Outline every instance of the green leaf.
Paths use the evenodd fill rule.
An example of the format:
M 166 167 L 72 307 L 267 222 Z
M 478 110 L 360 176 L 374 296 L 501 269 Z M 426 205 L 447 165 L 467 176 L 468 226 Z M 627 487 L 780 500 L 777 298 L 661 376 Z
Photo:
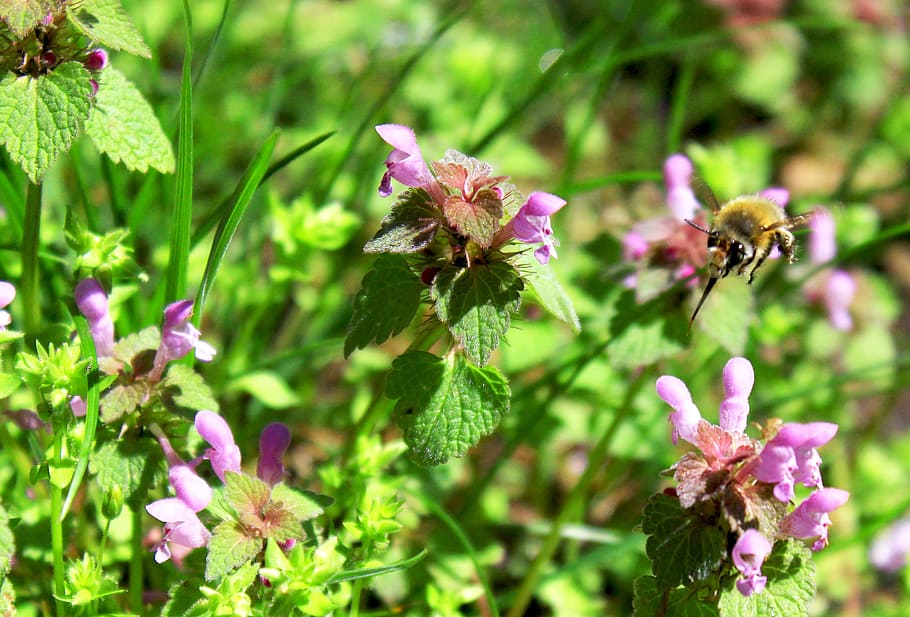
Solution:
M 679 301 L 675 291 L 671 290 L 643 304 L 638 304 L 634 290 L 625 290 L 613 301 L 614 306 L 609 307 L 615 312 L 610 324 L 611 339 L 608 353 L 612 362 L 617 366 L 626 367 L 644 366 L 664 357 L 670 356 L 684 349 L 687 343 L 687 327 L 686 317 L 677 308 Z
M 493 190 L 485 189 L 477 192 L 473 201 L 469 202 L 462 199 L 460 195 L 451 195 L 446 199 L 445 214 L 449 223 L 463 235 L 470 237 L 482 247 L 489 247 L 495 234 L 501 227 L 500 223 L 503 213 L 503 206 L 500 197 Z
M 726 538 L 724 532 L 716 526 L 707 524 L 695 513 L 683 510 L 676 497 L 660 494 L 656 494 L 650 498 L 644 510 L 642 529 L 647 536 L 646 552 L 651 561 L 658 588 L 663 591 L 704 579 L 717 569 L 726 557 Z
M 522 280 L 512 265 L 505 262 L 495 262 L 488 264 L 475 263 L 472 267 L 462 268 L 452 265 L 445 266 L 435 277 L 431 291 L 431 298 L 436 304 L 437 315 L 463 347 L 469 359 L 476 365 L 483 366 L 488 362 L 492 351 L 498 347 L 501 337 L 508 331 L 512 313 L 519 309 L 521 301 L 520 292 L 523 288 Z
M 118 421 L 125 415 L 131 413 L 139 407 L 149 397 L 149 389 L 147 383 L 142 381 L 128 384 L 118 384 L 106 392 L 100 402 L 100 416 L 103 423 L 108 424 Z
M 334 584 L 366 578 L 370 578 L 392 572 L 409 569 L 424 559 L 430 553 L 424 549 L 410 558 L 400 560 L 391 564 L 379 566 L 346 571 L 338 573 L 326 582 L 326 584 Z
M 762 567 L 762 573 L 768 580 L 765 589 L 760 593 L 745 597 L 733 586 L 722 591 L 719 602 L 720 613 L 721 617 L 770 617 L 782 615 L 789 617 L 805 617 L 809 615 L 809 606 L 815 595 L 815 567 L 809 550 L 802 542 L 791 540 L 777 542 Z
M 701 601 L 698 595 L 691 590 L 680 588 L 662 592 L 658 590 L 655 576 L 641 576 L 634 581 L 633 617 L 718 617 L 719 613 L 715 604 Z
M 310 493 L 300 492 L 280 483 L 272 487 L 271 498 L 273 502 L 282 502 L 298 521 L 303 522 L 316 517 L 323 513 L 323 505 L 327 503 L 331 504 L 331 498 Z
M 98 76 L 99 89 L 95 96 L 95 106 L 86 124 L 86 132 L 98 150 L 106 154 L 116 163 L 123 163 L 128 169 L 145 173 L 150 166 L 163 173 L 173 173 L 175 166 L 174 154 L 170 142 L 162 130 L 159 122 L 151 106 L 135 86 L 121 73 L 110 66 Z
M 0 20 L 6 22 L 10 29 L 17 38 L 24 38 L 49 13 L 59 11 L 65 0 L 0 0 Z
M 229 387 L 229 391 L 241 391 L 249 394 L 269 408 L 276 409 L 284 409 L 300 404 L 300 397 L 288 385 L 286 381 L 276 373 L 269 371 L 255 371 L 232 380 Z
M 732 355 L 737 356 L 743 354 L 754 315 L 754 296 L 751 288 L 745 284 L 745 280 L 739 280 L 729 277 L 716 285 L 702 307 L 696 319 L 695 325 Z M 690 307 L 694 309 L 694 295 Z
M 379 344 L 400 332 L 411 323 L 419 307 L 421 294 L 425 288 L 419 277 L 411 271 L 404 257 L 399 255 L 379 255 L 372 268 L 364 277 L 359 291 L 354 301 L 353 312 L 345 341 L 344 353 L 345 357 L 349 356 L 354 350 L 365 347 L 373 341 Z
M 9 517 L 7 512 L 1 504 L 0 506 L 0 577 L 4 577 L 10 569 L 11 560 L 15 553 L 15 545 L 14 536 L 9 526 Z
M 151 59 L 151 52 L 138 31 L 122 8 L 119 0 L 83 0 L 78 3 L 72 3 L 79 8 L 68 14 L 69 20 L 73 23 L 87 36 L 94 41 L 108 47 Z
M 91 96 L 90 73 L 78 62 L 64 62 L 47 74 L 36 78 L 9 74 L 0 81 L 0 142 L 4 143 L 11 159 L 25 171 L 33 183 L 39 183 L 44 174 L 62 153 L 68 151 L 74 139 L 79 135 L 90 112 Z
M 263 538 L 249 537 L 241 525 L 232 521 L 221 522 L 216 528 L 208 544 L 208 553 L 206 561 L 205 579 L 211 581 L 219 578 L 254 558 L 263 548 Z
M 259 513 L 270 500 L 271 491 L 269 485 L 258 479 L 244 474 L 227 471 L 225 475 L 225 498 L 238 513 Z
M 549 264 L 542 264 L 535 258 L 531 252 L 522 252 L 517 257 L 517 266 L 523 280 L 528 284 L 541 304 L 553 315 L 562 321 L 569 324 L 575 333 L 579 333 L 581 329 L 580 321 L 570 298 L 560 284 Z
M 0 614 L 5 615 L 16 615 L 16 599 L 15 590 L 9 579 L 4 577 L 0 583 Z
M 140 354 L 152 350 L 156 350 L 160 344 L 160 334 L 157 327 L 150 326 L 138 332 L 132 333 L 120 339 L 115 343 L 112 354 L 114 358 L 126 364 L 132 365 L 135 357 Z
M 479 368 L 470 364 L 459 354 L 451 354 L 444 360 L 423 351 L 409 351 L 395 360 L 387 384 L 387 397 L 398 399 L 395 409 L 399 425 L 404 429 L 404 441 L 409 447 L 412 458 L 421 465 L 436 465 L 446 462 L 450 456 L 460 457 L 483 437 L 491 433 L 509 410 L 510 392 L 507 382 L 500 372 L 493 367 Z
M 14 373 L 0 373 L 0 399 L 9 397 L 14 392 L 18 389 L 22 382 L 18 374 Z
M 409 189 L 400 194 L 390 213 L 382 220 L 380 229 L 364 247 L 364 252 L 395 253 L 413 253 L 425 249 L 434 239 L 442 221 L 439 209 L 427 192 L 422 189 Z
M 143 507 L 149 489 L 162 483 L 166 476 L 166 468 L 160 446 L 155 440 L 149 438 L 116 440 L 114 434 L 108 434 L 105 440 L 99 437 L 98 442 L 103 444 L 92 453 L 89 469 L 102 491 L 108 491 L 117 487 L 122 491 L 125 502 L 133 508 Z
M 170 363 L 166 376 L 162 381 L 163 390 L 162 395 L 162 401 L 170 408 L 181 408 L 196 411 L 205 409 L 218 412 L 219 406 L 210 388 L 205 382 L 203 377 L 186 364 Z

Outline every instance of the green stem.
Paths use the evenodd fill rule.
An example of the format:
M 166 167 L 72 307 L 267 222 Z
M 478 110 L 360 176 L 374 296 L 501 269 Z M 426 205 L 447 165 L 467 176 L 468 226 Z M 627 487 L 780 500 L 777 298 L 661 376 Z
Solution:
M 519 617 L 524 614 L 545 566 L 549 563 L 559 543 L 563 525 L 570 519 L 581 499 L 586 493 L 596 474 L 600 472 L 612 441 L 623 422 L 632 411 L 631 401 L 641 384 L 647 372 L 642 372 L 630 386 L 620 409 L 616 410 L 612 421 L 592 450 L 585 470 L 568 496 L 556 518 L 549 533 L 516 592 L 514 602 L 505 617 Z
M 29 338 L 28 345 L 33 343 L 41 324 L 41 315 L 40 298 L 38 282 L 39 271 L 38 264 L 38 254 L 40 242 L 40 229 L 42 194 L 43 185 L 29 183 L 26 192 L 26 201 L 21 252 L 22 270 L 20 289 L 24 314 L 24 330 Z
M 51 500 L 51 517 L 50 522 L 53 560 L 55 601 L 57 617 L 63 617 L 66 613 L 66 603 L 58 598 L 65 596 L 65 572 L 62 522 L 60 518 L 63 500 L 62 489 L 51 480 L 50 486 Z M 53 452 L 54 465 L 59 464 L 62 458 L 62 434 L 56 434 L 54 440 Z
M 133 613 L 142 616 L 144 612 L 144 606 L 142 597 L 143 587 L 143 552 L 142 539 L 143 535 L 141 510 L 133 508 L 132 513 L 131 555 L 129 571 L 129 592 L 130 608 Z

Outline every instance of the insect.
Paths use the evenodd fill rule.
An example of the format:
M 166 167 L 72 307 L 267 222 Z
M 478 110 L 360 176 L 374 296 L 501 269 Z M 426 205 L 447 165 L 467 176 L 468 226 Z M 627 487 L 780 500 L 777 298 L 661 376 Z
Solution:
M 713 220 L 710 230 L 690 220 L 685 220 L 688 224 L 707 234 L 708 264 L 709 279 L 688 324 L 690 328 L 704 302 L 719 279 L 725 277 L 735 269 L 738 276 L 744 274 L 750 265 L 748 284 L 752 283 L 756 272 L 766 259 L 773 248 L 777 245 L 790 264 L 796 261 L 795 241 L 791 230 L 807 224 L 813 216 L 815 211 L 788 218 L 781 205 L 771 199 L 758 195 L 746 195 L 735 198 L 721 205 L 707 186 L 702 186 L 704 197 L 713 210 Z

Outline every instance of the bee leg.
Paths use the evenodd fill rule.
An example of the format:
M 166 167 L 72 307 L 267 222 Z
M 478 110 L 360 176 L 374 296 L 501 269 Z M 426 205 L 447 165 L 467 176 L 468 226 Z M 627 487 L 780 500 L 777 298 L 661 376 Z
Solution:
M 747 284 L 751 285 L 754 279 L 756 270 L 760 267 L 768 256 L 772 245 L 768 245 L 757 250 L 754 259 L 755 264 L 752 268 L 749 275 L 749 279 Z
M 783 254 L 792 265 L 796 260 L 794 237 L 790 231 L 785 229 L 782 229 L 777 232 L 776 238 Z

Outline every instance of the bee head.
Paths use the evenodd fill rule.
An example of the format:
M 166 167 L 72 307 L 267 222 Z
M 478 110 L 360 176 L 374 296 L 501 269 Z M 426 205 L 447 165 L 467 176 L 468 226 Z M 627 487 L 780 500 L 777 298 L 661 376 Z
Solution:
M 708 251 L 708 269 L 710 278 L 722 278 L 728 275 L 732 269 L 741 264 L 745 256 L 745 250 L 743 244 L 726 236 L 722 236 L 716 231 L 709 231 L 707 243 Z

